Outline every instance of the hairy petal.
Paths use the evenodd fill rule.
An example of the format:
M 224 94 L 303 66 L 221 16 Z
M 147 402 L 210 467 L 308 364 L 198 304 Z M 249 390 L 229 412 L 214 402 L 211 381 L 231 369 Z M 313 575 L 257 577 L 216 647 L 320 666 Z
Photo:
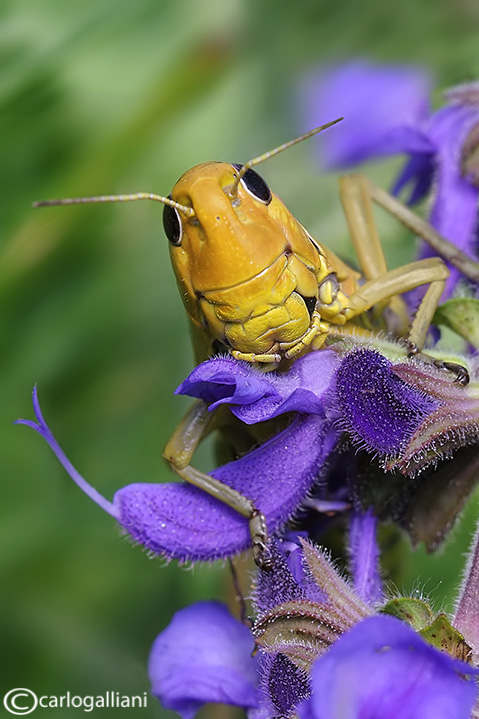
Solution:
M 392 364 L 384 356 L 373 350 L 362 348 L 352 352 L 345 357 L 337 374 L 337 388 L 343 426 L 359 444 L 365 446 L 368 451 L 388 455 L 397 454 L 405 445 L 423 418 L 432 412 L 437 405 L 435 400 L 404 382 L 394 373 Z
M 175 392 L 202 399 L 210 405 L 211 410 L 224 403 L 231 405 L 231 410 L 239 419 L 247 424 L 252 424 L 276 417 L 287 412 L 293 411 L 324 416 L 326 400 L 334 379 L 334 375 L 341 361 L 334 351 L 325 349 L 320 352 L 312 352 L 297 360 L 286 373 L 264 372 L 252 365 L 226 357 L 215 358 L 199 364 Z
M 294 714 L 298 704 L 310 696 L 310 682 L 307 672 L 297 666 L 284 654 L 279 652 L 270 654 L 262 653 L 260 657 L 261 680 L 260 685 L 260 691 L 262 695 L 262 702 L 268 709 L 269 717 L 275 717 L 279 719 L 286 719 Z
M 316 602 L 329 601 L 326 593 L 316 584 L 306 563 L 301 545 L 291 542 L 274 540 L 269 543 L 268 550 L 268 571 L 259 571 L 254 587 L 253 596 L 255 608 L 258 617 L 262 617 L 278 605 L 297 600 L 306 599 Z
M 233 555 L 247 549 L 251 543 L 248 521 L 232 509 L 193 486 L 184 484 L 138 484 L 127 486 L 115 494 L 114 503 L 119 509 L 121 523 L 134 538 L 153 552 L 182 560 L 211 560 Z M 237 460 L 219 468 L 211 474 L 251 499 L 265 516 L 269 533 L 273 534 L 282 527 L 295 511 L 316 480 L 324 462 L 337 443 L 338 435 L 324 419 L 312 415 L 298 417 L 289 427 L 255 450 Z M 309 452 L 303 452 L 306 445 Z
M 223 604 L 211 601 L 197 603 L 177 612 L 169 625 L 155 640 L 150 654 L 148 670 L 152 692 L 161 702 L 165 708 L 176 711 L 185 719 L 191 719 L 202 705 L 207 702 L 225 703 L 248 708 L 258 705 L 257 683 L 258 679 L 256 661 L 252 656 L 254 642 L 250 631 L 230 614 Z
M 37 421 L 19 420 L 39 433 L 47 442 L 70 476 L 89 497 L 118 521 L 133 539 L 155 553 L 187 561 L 211 560 L 227 557 L 245 550 L 251 545 L 248 520 L 223 503 L 191 485 L 139 483 L 129 485 L 117 491 L 112 502 L 108 501 L 84 479 L 67 458 L 42 416 L 35 389 L 34 404 Z M 255 450 L 235 461 L 221 467 L 211 474 L 252 500 L 266 518 L 268 531 L 272 534 L 280 530 L 297 509 L 316 481 L 326 459 L 337 444 L 339 432 L 331 427 L 331 421 L 315 414 L 299 416 L 284 430 Z
M 477 693 L 476 683 L 463 676 L 478 673 L 472 667 L 454 659 L 432 647 L 404 623 L 389 616 L 376 616 L 364 620 L 343 636 L 333 645 L 328 653 L 318 659 L 312 670 L 312 697 L 298 709 L 301 719 L 418 719 L 468 719 Z
M 365 512 L 356 510 L 351 513 L 349 538 L 350 568 L 352 574 L 354 588 L 359 597 L 367 604 L 374 605 L 382 598 L 382 584 L 380 574 L 380 554 L 376 536 L 377 530 L 377 519 L 370 508 Z

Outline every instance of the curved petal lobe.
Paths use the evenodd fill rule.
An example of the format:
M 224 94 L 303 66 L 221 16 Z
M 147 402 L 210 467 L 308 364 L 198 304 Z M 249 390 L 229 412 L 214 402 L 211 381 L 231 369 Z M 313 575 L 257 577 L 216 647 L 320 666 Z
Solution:
M 182 560 L 206 561 L 233 555 L 247 549 L 251 542 L 248 521 L 231 508 L 197 488 L 186 484 L 132 484 L 118 491 L 114 499 L 120 522 L 133 538 L 153 552 Z M 218 468 L 212 475 L 249 497 L 265 516 L 269 533 L 273 534 L 280 529 L 293 514 L 318 477 L 324 461 L 337 443 L 338 434 L 325 419 L 312 415 L 298 417 L 290 426 L 257 449 L 237 460 Z
M 176 711 L 185 719 L 191 719 L 202 705 L 207 702 L 224 703 L 249 708 L 257 706 L 257 679 L 256 661 L 252 656 L 254 641 L 250 631 L 230 614 L 225 606 L 218 602 L 200 602 L 177 612 L 169 625 L 155 640 L 150 654 L 148 670 L 152 692 L 166 708 Z
M 320 352 L 312 352 L 297 360 L 286 373 L 264 372 L 253 366 L 229 357 L 221 357 L 208 360 L 197 366 L 189 376 L 178 388 L 176 392 L 201 399 L 210 405 L 211 410 L 224 403 L 230 404 L 232 412 L 246 424 L 252 424 L 276 417 L 287 412 L 293 411 L 324 416 L 325 398 L 333 383 L 334 375 L 340 363 L 338 356 L 333 350 L 324 349 Z
M 430 646 L 406 624 L 394 618 L 386 616 L 375 616 L 364 620 L 341 637 L 326 654 L 318 659 L 312 670 L 312 696 L 299 710 L 301 719 L 410 719 L 468 719 L 477 694 L 477 684 L 464 676 L 478 672 L 471 667 Z

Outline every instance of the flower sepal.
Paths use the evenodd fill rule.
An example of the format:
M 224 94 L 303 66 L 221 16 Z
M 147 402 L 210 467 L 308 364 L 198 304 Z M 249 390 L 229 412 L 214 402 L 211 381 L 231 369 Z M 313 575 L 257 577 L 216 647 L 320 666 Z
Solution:
M 342 635 L 358 622 L 371 615 L 372 611 L 360 598 L 349 583 L 342 577 L 321 548 L 299 537 L 296 543 L 291 543 L 293 549 L 285 552 L 285 543 L 271 542 L 269 547 L 271 567 L 267 572 L 260 571 L 255 589 L 255 596 L 258 615 L 253 629 L 257 645 L 268 654 L 280 652 L 302 671 L 310 672 L 312 663 Z M 265 597 L 276 597 L 271 603 L 265 604 Z
M 471 297 L 457 297 L 447 301 L 437 308 L 433 318 L 434 324 L 442 325 L 451 329 L 475 348 L 479 349 L 479 300 Z
M 381 610 L 381 614 L 387 614 L 403 621 L 408 624 L 430 644 L 441 651 L 445 652 L 453 658 L 466 662 L 470 661 L 472 654 L 472 649 L 466 641 L 463 635 L 453 626 L 446 614 L 441 613 L 434 617 L 432 610 L 425 601 L 409 597 L 397 597 L 387 602 Z
M 461 661 L 468 662 L 472 656 L 472 649 L 466 641 L 463 635 L 456 629 L 452 625 L 448 617 L 444 613 L 440 613 L 431 624 L 420 631 L 419 633 L 428 643 L 452 657 Z
M 401 453 L 398 457 L 387 463 L 387 469 L 399 469 L 402 473 L 414 476 L 424 468 L 431 465 L 437 467 L 439 460 L 449 458 L 461 447 L 477 443 L 479 436 L 479 382 L 476 376 L 477 372 L 477 365 L 471 360 L 464 363 L 469 375 L 472 379 L 466 387 L 454 380 L 449 372 L 436 368 L 432 365 L 410 362 L 394 366 L 393 372 L 407 384 L 436 402 L 436 407 L 424 417 L 411 434 Z
M 370 347 L 362 346 L 345 355 L 337 375 L 341 422 L 352 443 L 368 452 L 358 456 L 355 485 L 357 498 L 363 508 L 372 507 L 379 520 L 399 522 L 410 535 L 414 546 L 423 541 L 430 552 L 438 547 L 455 521 L 476 483 L 479 464 L 477 445 L 479 438 L 479 387 L 477 360 L 451 353 L 400 359 L 395 362 Z M 436 366 L 436 361 L 463 365 L 472 379 L 465 387 L 457 381 L 453 372 Z
M 429 606 L 425 601 L 410 597 L 395 597 L 387 602 L 381 609 L 381 613 L 393 616 L 409 624 L 414 630 L 418 632 L 429 626 L 433 620 L 433 613 Z

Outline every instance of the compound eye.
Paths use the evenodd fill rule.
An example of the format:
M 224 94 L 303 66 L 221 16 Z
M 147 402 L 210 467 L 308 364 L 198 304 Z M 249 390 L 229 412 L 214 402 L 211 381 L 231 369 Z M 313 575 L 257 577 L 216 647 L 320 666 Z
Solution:
M 270 203 L 272 199 L 272 194 L 270 188 L 259 174 L 252 169 L 248 169 L 245 173 L 241 180 L 241 183 L 248 193 L 258 200 L 266 205 Z M 241 169 L 243 165 L 233 163 L 233 167 L 237 170 Z
M 163 225 L 165 233 L 169 242 L 175 246 L 180 246 L 183 232 L 181 219 L 177 209 L 169 205 L 164 205 L 163 212 Z M 169 199 L 172 199 L 170 194 Z

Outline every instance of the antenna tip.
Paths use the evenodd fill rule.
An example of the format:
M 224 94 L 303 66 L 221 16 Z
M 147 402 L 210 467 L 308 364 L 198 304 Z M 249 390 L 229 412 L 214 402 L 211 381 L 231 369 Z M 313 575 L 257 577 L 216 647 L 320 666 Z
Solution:
M 326 124 L 326 128 L 334 125 L 344 120 L 344 117 L 340 117 Z

